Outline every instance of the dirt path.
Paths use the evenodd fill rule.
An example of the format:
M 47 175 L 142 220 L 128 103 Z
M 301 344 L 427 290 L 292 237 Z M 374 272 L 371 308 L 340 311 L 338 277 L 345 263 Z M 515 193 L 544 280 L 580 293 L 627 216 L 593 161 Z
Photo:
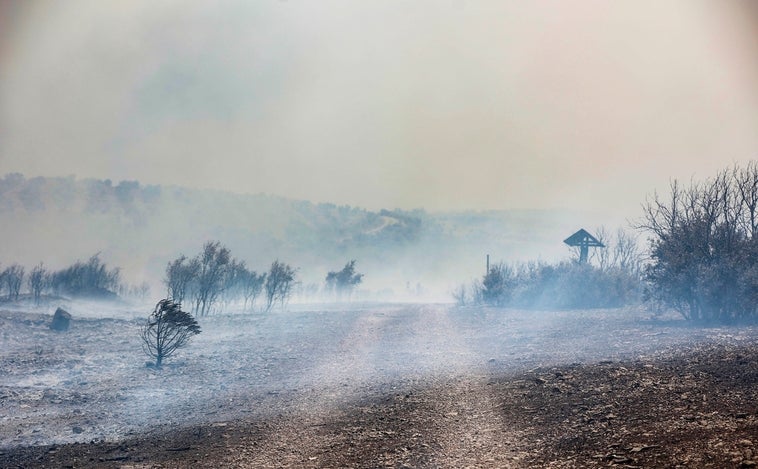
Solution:
M 301 311 L 254 318 L 245 316 L 210 318 L 194 346 L 160 373 L 142 367 L 133 335 L 140 322 L 105 319 L 80 320 L 67 336 L 51 334 L 42 315 L 0 312 L 1 335 L 0 430 L 0 467 L 452 467 L 752 467 L 758 435 L 758 330 L 753 327 L 690 328 L 677 321 L 652 320 L 635 311 L 598 311 L 555 313 L 460 309 L 436 305 L 396 305 L 344 311 Z

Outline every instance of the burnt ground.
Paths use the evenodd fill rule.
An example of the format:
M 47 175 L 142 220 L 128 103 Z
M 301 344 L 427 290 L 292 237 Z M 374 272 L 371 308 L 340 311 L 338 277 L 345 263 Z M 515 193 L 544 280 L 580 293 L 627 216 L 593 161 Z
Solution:
M 47 328 L 51 314 L 3 311 L 0 319 L 0 467 L 610 467 L 754 467 L 758 458 L 758 327 L 695 327 L 673 317 L 653 317 L 641 310 L 545 312 L 456 308 L 444 305 L 384 305 L 252 315 L 216 316 L 202 320 L 203 333 L 161 371 L 146 367 L 137 336 L 142 318 L 98 318 L 70 308 L 75 320 L 69 333 L 54 333 Z

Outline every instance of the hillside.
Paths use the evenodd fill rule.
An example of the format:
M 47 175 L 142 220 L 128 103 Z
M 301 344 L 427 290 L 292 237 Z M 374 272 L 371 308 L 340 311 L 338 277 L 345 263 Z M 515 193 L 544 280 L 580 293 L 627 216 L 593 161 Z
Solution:
M 409 290 L 443 293 L 452 285 L 479 275 L 483 269 L 485 253 L 504 260 L 550 259 L 568 255 L 560 241 L 588 218 L 562 211 L 512 211 L 427 213 L 423 210 L 389 210 L 371 211 L 354 207 L 294 200 L 262 194 L 243 194 L 169 186 L 143 185 L 137 182 L 66 178 L 25 177 L 19 174 L 8 174 L 0 180 L 0 218 L 3 228 L 0 263 L 18 262 L 30 266 L 41 261 L 54 268 L 99 252 L 108 263 L 122 267 L 126 277 L 138 281 L 160 282 L 166 262 L 182 253 L 193 256 L 207 240 L 218 239 L 253 268 L 264 270 L 276 257 L 298 267 L 303 283 L 320 283 L 326 271 L 339 268 L 349 259 L 357 259 L 359 270 L 366 274 L 365 287 L 374 290 L 390 289 L 397 295 Z

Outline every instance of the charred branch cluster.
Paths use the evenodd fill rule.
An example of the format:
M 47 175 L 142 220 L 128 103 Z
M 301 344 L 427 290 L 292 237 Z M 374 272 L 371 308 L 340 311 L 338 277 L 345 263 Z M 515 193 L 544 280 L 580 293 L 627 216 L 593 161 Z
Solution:
M 95 254 L 85 262 L 77 260 L 74 264 L 59 270 L 50 270 L 40 263 L 27 272 L 26 268 L 16 263 L 11 265 L 0 272 L 0 293 L 4 291 L 7 299 L 17 302 L 25 291 L 38 305 L 44 295 L 48 294 L 76 298 L 112 299 L 116 297 L 117 293 L 123 296 L 146 297 L 149 292 L 149 286 L 146 282 L 138 286 L 131 286 L 121 283 L 120 268 L 111 268 L 99 258 L 99 254 Z
M 684 186 L 674 179 L 667 198 L 656 193 L 644 204 L 644 218 L 639 226 L 651 233 L 650 248 L 651 262 L 645 273 L 650 284 L 649 298 L 677 311 L 690 320 L 727 322 L 758 318 L 758 200 L 758 164 L 752 162 L 743 168 L 738 166 L 719 172 L 715 177 Z
M 23 282 L 25 277 L 25 268 L 17 264 L 13 264 L 0 272 L 0 287 L 4 287 L 7 292 L 7 297 L 12 300 L 18 300 Z
M 164 359 L 171 357 L 177 350 L 187 345 L 190 339 L 201 331 L 196 319 L 190 314 L 181 310 L 181 305 L 168 299 L 164 299 L 158 302 L 142 329 L 141 334 L 143 349 L 146 354 L 155 359 L 155 367 L 160 368 Z
M 86 262 L 77 261 L 72 265 L 59 271 L 51 273 L 49 279 L 51 289 L 54 294 L 82 297 L 107 298 L 116 296 L 115 291 L 119 287 L 120 277 L 120 268 L 109 269 L 105 263 L 100 260 L 99 254 L 95 254 Z
M 326 287 L 326 291 L 336 295 L 338 299 L 345 297 L 350 297 L 355 287 L 361 283 L 363 278 L 363 274 L 357 273 L 355 268 L 356 260 L 350 260 L 341 271 L 329 271 L 325 280 Z
M 183 255 L 167 264 L 164 280 L 169 298 L 178 303 L 186 302 L 192 305 L 192 313 L 198 316 L 205 316 L 211 313 L 220 305 L 225 307 L 240 302 L 245 310 L 253 310 L 257 299 L 264 295 L 263 310 L 268 311 L 277 303 L 283 306 L 289 299 L 296 281 L 296 270 L 287 264 L 275 261 L 268 272 L 258 273 L 248 268 L 245 262 L 232 257 L 230 250 L 217 241 L 205 243 L 202 250 L 197 256 L 190 258 Z

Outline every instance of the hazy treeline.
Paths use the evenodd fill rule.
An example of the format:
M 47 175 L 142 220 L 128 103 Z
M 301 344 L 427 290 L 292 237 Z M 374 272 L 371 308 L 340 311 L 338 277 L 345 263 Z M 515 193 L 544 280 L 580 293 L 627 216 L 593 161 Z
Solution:
M 120 269 L 116 267 L 110 268 L 101 260 L 98 253 L 89 258 L 86 262 L 78 260 L 69 266 L 58 270 L 50 270 L 40 263 L 28 270 L 19 264 L 13 264 L 0 271 L 0 292 L 5 291 L 7 299 L 16 301 L 20 299 L 21 294 L 25 291 L 32 297 L 35 302 L 39 303 L 43 295 L 48 294 L 79 298 L 112 299 L 118 296 L 146 298 L 150 290 L 149 285 L 145 283 L 138 285 L 130 285 L 122 283 Z
M 453 294 L 459 306 L 468 304 L 546 309 L 567 309 L 617 307 L 641 302 L 644 287 L 642 276 L 642 255 L 639 250 L 636 238 L 621 228 L 612 237 L 603 227 L 595 231 L 596 237 L 607 247 L 593 250 L 589 263 L 578 262 L 578 252 L 574 259 L 553 264 L 542 262 L 511 264 L 502 262 L 492 265 L 485 275 L 468 286 L 462 285 Z
M 542 211 L 429 213 L 422 210 L 371 210 L 325 203 L 314 203 L 260 194 L 237 194 L 219 191 L 141 184 L 135 181 L 117 181 L 63 177 L 25 177 L 19 173 L 0 176 L 0 219 L 3 223 L 5 243 L 0 243 L 0 259 L 12 259 L 28 266 L 40 259 L 60 264 L 87 257 L 94 251 L 100 251 L 126 275 L 147 276 L 154 286 L 159 282 L 167 260 L 196 249 L 209 239 L 221 240 L 240 258 L 253 265 L 267 265 L 274 258 L 296 259 L 304 289 L 312 290 L 313 284 L 321 285 L 325 269 L 333 269 L 335 259 L 360 259 L 361 267 L 371 272 L 369 288 L 376 292 L 389 290 L 403 294 L 406 284 L 421 283 L 438 291 L 465 272 L 467 276 L 479 270 L 482 252 L 497 252 L 506 258 L 527 259 L 538 254 L 550 257 L 560 252 L 560 241 L 565 235 L 566 220 L 573 217 L 566 212 Z
M 195 316 L 205 316 L 215 311 L 217 307 L 221 309 L 229 309 L 232 305 L 241 304 L 243 310 L 253 311 L 260 299 L 262 311 L 269 312 L 277 303 L 283 308 L 293 295 L 300 284 L 297 278 L 297 269 L 276 259 L 270 266 L 268 271 L 259 273 L 248 268 L 245 262 L 233 257 L 229 248 L 216 241 L 206 242 L 200 253 L 191 258 L 182 255 L 167 264 L 165 272 L 164 283 L 167 289 L 167 298 L 177 303 L 187 305 Z M 341 271 L 331 271 L 326 274 L 323 289 L 316 285 L 307 292 L 312 298 L 321 293 L 334 296 L 338 299 L 349 297 L 353 290 L 363 280 L 363 274 L 356 272 L 356 260 L 350 260 Z
M 268 272 L 261 273 L 248 269 L 244 261 L 232 257 L 230 250 L 218 241 L 212 241 L 204 244 L 201 252 L 191 259 L 183 255 L 167 264 L 164 282 L 167 288 L 168 298 L 179 304 L 184 303 L 191 305 L 192 312 L 197 316 L 205 316 L 214 311 L 214 308 L 218 303 L 226 307 L 235 302 L 242 302 L 245 310 L 254 308 L 257 298 L 262 297 L 264 302 L 263 309 L 268 312 L 277 302 L 283 307 L 291 296 L 296 282 L 296 269 L 277 260 L 272 263 Z

